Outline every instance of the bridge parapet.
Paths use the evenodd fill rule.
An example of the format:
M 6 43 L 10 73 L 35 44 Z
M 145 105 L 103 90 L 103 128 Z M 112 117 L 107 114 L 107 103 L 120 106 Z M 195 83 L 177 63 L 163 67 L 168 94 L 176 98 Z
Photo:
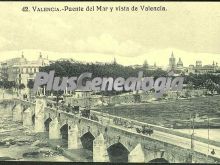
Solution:
M 115 116 L 108 114 L 96 111 L 93 109 L 91 112 L 91 114 L 95 114 L 96 115 L 100 117 L 98 118 L 102 118 L 103 115 L 111 120 L 116 119 L 120 119 L 127 122 L 132 122 L 135 126 L 139 126 L 140 127 L 144 125 L 147 126 L 149 126 L 154 130 L 170 134 L 186 138 L 191 139 L 191 135 L 180 132 L 177 131 L 169 128 L 167 128 L 160 126 L 148 123 L 146 123 L 139 121 L 125 118 L 121 117 Z M 220 147 L 220 142 L 212 140 L 208 139 L 210 140 L 194 135 L 194 139 L 198 141 L 212 145 L 214 145 Z

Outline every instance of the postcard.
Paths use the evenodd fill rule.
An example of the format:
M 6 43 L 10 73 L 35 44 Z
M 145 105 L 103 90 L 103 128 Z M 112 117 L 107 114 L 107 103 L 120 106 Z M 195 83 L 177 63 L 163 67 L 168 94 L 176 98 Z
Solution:
M 211 164 L 220 162 L 220 26 L 220 2 L 166 2 L 134 1 L 130 2 L 108 1 L 104 2 L 36 1 L 1 1 L 0 6 L 0 121 L 0 161 L 4 162 L 29 163 L 61 162 L 66 163 L 92 162 L 113 163 L 201 163 Z

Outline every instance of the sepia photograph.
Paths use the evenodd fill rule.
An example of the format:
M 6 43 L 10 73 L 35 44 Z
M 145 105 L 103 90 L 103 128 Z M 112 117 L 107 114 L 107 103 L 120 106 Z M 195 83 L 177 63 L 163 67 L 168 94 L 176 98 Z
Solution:
M 220 164 L 220 2 L 91 2 L 68 2 L 0 1 L 0 7 L 0 164 L 6 162 L 34 162 L 43 163 L 48 162 L 77 163 L 81 162 L 94 163 L 100 162 L 121 164 L 122 163 L 195 163 Z

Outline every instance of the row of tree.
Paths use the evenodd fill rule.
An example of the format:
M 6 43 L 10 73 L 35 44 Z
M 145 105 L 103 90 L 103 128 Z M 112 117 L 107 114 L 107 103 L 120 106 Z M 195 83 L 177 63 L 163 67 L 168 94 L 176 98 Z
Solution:
M 145 76 L 153 76 L 156 78 L 162 76 L 166 76 L 167 74 L 168 73 L 160 69 L 154 70 L 148 70 L 144 68 L 144 66 L 141 68 L 133 68 L 130 66 L 124 66 L 116 63 L 108 64 L 107 63 L 102 65 L 103 64 L 90 63 L 84 64 L 79 62 L 75 62 L 73 63 L 69 61 L 58 61 L 48 66 L 45 66 L 39 69 L 43 72 L 48 72 L 52 70 L 55 70 L 55 76 L 59 76 L 62 77 L 66 76 L 70 77 L 75 76 L 79 77 L 82 73 L 87 72 L 91 72 L 93 75 L 93 77 L 111 77 L 115 78 L 120 77 L 127 78 L 132 76 L 137 77 L 137 75 L 139 71 L 143 71 Z
M 49 73 L 49 71 L 54 70 L 55 70 L 55 76 L 64 77 L 79 77 L 82 73 L 87 72 L 88 72 L 92 73 L 92 77 L 113 77 L 114 79 L 118 77 L 128 78 L 129 77 L 137 77 L 139 71 L 143 71 L 144 76 L 151 76 L 155 77 L 155 80 L 157 77 L 166 76 L 167 74 L 168 73 L 160 69 L 156 70 L 147 70 L 145 65 L 144 64 L 142 68 L 133 68 L 130 66 L 125 66 L 115 63 L 117 62 L 104 64 L 90 63 L 84 64 L 79 62 L 63 61 L 58 61 L 56 62 L 51 64 L 51 65 L 40 68 L 40 71 Z M 116 95 L 122 93 L 117 91 L 113 91 L 109 92 L 103 91 L 104 92 L 99 92 L 105 95 Z M 62 93 L 63 92 L 59 93 L 62 94 Z
M 13 81 L 4 80 L 0 81 L 0 86 L 1 88 L 10 89 L 16 86 L 16 83 Z
M 26 87 L 23 83 L 19 84 L 15 84 L 17 83 L 14 81 L 3 80 L 1 81 L 0 82 L 0 88 L 8 89 L 15 88 L 20 89 L 24 89 Z M 27 86 L 29 89 L 32 89 L 34 84 L 34 81 L 33 80 L 29 80 Z
M 204 88 L 208 89 L 211 93 L 214 93 L 215 91 L 220 94 L 220 75 L 208 74 L 202 74 L 196 75 L 198 74 L 189 74 L 191 75 L 185 76 L 184 83 L 187 84 L 188 88 L 191 89 L 200 89 Z

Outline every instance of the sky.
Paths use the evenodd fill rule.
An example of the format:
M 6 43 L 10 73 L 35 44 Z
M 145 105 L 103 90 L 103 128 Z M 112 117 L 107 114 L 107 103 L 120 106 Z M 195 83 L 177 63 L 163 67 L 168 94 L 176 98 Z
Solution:
M 208 2 L 159 2 L 155 3 L 151 2 L 76 2 L 49 2 L 0 2 L 0 61 L 14 57 L 19 57 L 23 51 L 25 57 L 31 60 L 35 59 L 39 56 L 39 52 L 53 60 L 61 58 L 71 58 L 81 61 L 90 61 L 109 62 L 116 58 L 117 62 L 126 65 L 143 64 L 144 60 L 147 60 L 149 64 L 168 65 L 168 60 L 173 50 L 174 56 L 178 59 L 180 57 L 185 65 L 194 64 L 196 60 L 202 60 L 203 64 L 212 64 L 213 60 L 220 63 L 220 3 Z M 127 12 L 120 12 L 116 11 L 110 12 L 90 12 L 86 11 L 76 12 L 32 12 L 21 12 L 22 6 L 28 6 L 31 10 L 33 6 L 42 7 L 59 7 L 68 6 L 75 7 L 100 6 L 100 5 L 109 7 L 126 6 L 135 6 L 139 8 L 143 5 L 148 6 L 162 6 L 166 7 L 167 11 L 157 11 L 151 12 L 147 11 Z

